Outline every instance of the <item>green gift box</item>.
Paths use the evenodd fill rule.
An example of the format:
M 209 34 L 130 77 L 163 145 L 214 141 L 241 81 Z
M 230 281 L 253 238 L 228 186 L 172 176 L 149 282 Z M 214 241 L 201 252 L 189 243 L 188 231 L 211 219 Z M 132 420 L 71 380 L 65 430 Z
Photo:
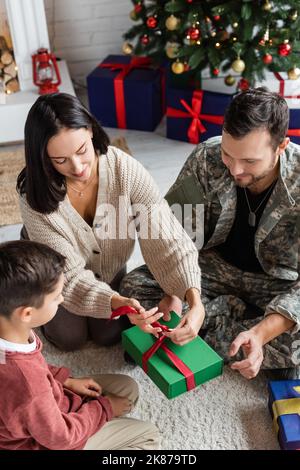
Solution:
M 176 345 L 169 338 L 165 339 L 164 344 L 183 361 L 186 366 L 193 372 L 196 386 L 204 383 L 222 374 L 223 366 L 223 360 L 207 343 L 198 336 L 195 339 L 183 346 Z M 178 396 L 187 391 L 187 385 L 185 376 L 180 372 L 160 347 L 155 354 L 148 361 L 148 367 L 147 374 L 158 387 L 169 399 Z M 136 326 L 122 332 L 122 343 L 124 348 L 135 361 L 142 367 L 142 356 L 158 340 L 152 335 L 144 332 Z M 169 328 L 175 328 L 181 319 L 175 312 L 171 312 L 171 320 L 167 322 L 160 320 L 161 325 L 165 325 Z

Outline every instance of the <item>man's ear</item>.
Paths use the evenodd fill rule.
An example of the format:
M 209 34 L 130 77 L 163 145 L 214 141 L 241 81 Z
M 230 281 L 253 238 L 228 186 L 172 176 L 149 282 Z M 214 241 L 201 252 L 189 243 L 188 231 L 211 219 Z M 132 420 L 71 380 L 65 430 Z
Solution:
M 32 317 L 32 315 L 33 307 L 26 307 L 23 306 L 19 307 L 15 310 L 14 315 L 18 317 L 19 321 L 23 322 L 24 323 L 28 323 L 31 321 Z
M 278 153 L 279 155 L 283 153 L 283 152 L 286 148 L 290 142 L 290 138 L 289 137 L 285 137 L 283 141 L 279 144 L 278 149 Z

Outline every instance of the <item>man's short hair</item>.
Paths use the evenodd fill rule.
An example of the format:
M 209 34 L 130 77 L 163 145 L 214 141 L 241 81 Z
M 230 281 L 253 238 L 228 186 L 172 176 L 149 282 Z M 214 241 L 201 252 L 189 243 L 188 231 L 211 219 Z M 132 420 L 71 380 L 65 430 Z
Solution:
M 13 241 L 0 244 L 0 316 L 10 317 L 14 310 L 20 306 L 40 308 L 44 302 L 44 297 L 54 291 L 65 266 L 65 257 L 49 247 L 40 243 L 29 241 Z
M 236 95 L 225 112 L 223 130 L 233 137 L 238 139 L 243 137 L 252 131 L 259 129 L 265 129 L 270 132 L 272 146 L 275 150 L 284 139 L 288 130 L 289 120 L 289 110 L 286 101 L 277 93 L 271 92 L 264 87 L 254 89 L 250 89 L 241 92 Z

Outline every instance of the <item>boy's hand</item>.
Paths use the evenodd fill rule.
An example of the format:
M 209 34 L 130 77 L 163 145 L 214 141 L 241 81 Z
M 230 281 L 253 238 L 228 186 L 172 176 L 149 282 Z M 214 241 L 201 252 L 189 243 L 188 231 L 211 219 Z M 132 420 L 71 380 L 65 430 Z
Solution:
M 63 383 L 64 387 L 76 393 L 81 396 L 98 397 L 102 394 L 102 389 L 100 385 L 91 378 L 85 377 L 87 378 L 79 378 L 75 379 L 73 378 L 69 378 Z
M 159 337 L 158 333 L 161 332 L 161 328 L 157 327 L 152 327 L 151 324 L 152 323 L 159 320 L 164 315 L 162 312 L 158 312 L 158 307 L 153 308 L 147 311 L 140 305 L 139 301 L 133 298 L 128 298 L 120 296 L 116 294 L 111 297 L 111 307 L 113 311 L 120 307 L 127 306 L 133 307 L 139 314 L 127 314 L 128 317 L 131 323 L 138 326 L 144 332 L 153 334 L 157 338 Z
M 109 400 L 112 407 L 113 413 L 113 417 L 118 417 L 123 415 L 131 411 L 132 407 L 132 403 L 128 398 L 117 396 L 112 394 L 108 394 L 104 396 Z

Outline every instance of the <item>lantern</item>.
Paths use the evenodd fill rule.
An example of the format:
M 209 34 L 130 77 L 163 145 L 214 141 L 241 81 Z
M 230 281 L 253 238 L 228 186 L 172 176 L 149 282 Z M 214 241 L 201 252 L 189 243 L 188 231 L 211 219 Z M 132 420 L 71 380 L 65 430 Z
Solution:
M 43 95 L 44 94 L 54 93 L 59 91 L 58 87 L 61 83 L 61 79 L 55 56 L 51 53 L 45 48 L 39 48 L 37 53 L 32 55 L 33 73 L 33 80 L 35 85 L 39 87 L 39 94 Z

